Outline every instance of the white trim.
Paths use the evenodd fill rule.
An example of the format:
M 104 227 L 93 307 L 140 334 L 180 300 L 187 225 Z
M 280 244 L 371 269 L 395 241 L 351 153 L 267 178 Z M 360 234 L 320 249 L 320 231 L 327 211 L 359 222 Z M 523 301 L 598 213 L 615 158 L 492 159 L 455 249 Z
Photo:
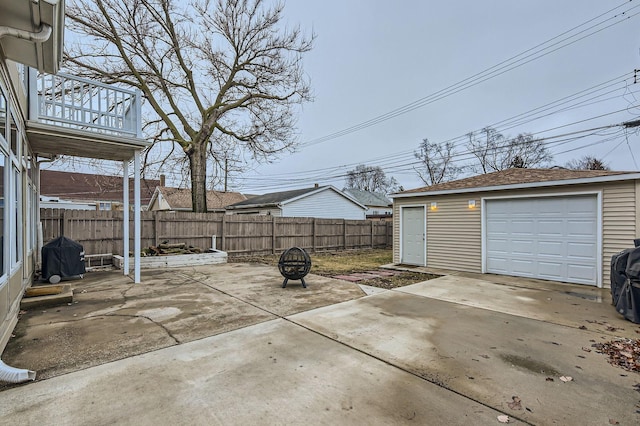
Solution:
M 141 283 L 140 272 L 141 244 L 141 203 L 140 186 L 141 158 L 140 151 L 136 150 L 134 156 L 134 283 Z
M 586 178 L 561 180 L 557 181 L 537 182 L 481 187 L 466 188 L 436 191 L 431 191 L 391 194 L 390 198 L 404 198 L 455 194 L 496 191 L 520 189 L 540 188 L 544 187 L 573 185 L 584 184 L 610 182 L 628 180 L 640 180 L 640 173 L 634 173 Z
M 603 195 L 602 190 L 596 190 L 592 191 L 581 191 L 565 192 L 545 194 L 512 195 L 483 197 L 481 199 L 481 251 L 482 273 L 486 273 L 486 222 L 487 218 L 486 211 L 486 201 L 505 199 L 522 199 L 539 198 L 566 197 L 592 195 L 596 195 L 597 211 L 597 257 L 598 261 L 596 265 L 596 285 L 599 289 L 603 287 L 603 251 Z
M 130 270 L 129 257 L 129 226 L 130 222 L 129 211 L 129 161 L 123 161 L 123 250 L 124 262 L 123 269 L 124 275 L 128 275 Z
M 423 260 L 423 264 L 417 266 L 422 266 L 426 267 L 428 262 L 427 261 L 427 204 L 408 204 L 399 206 L 400 213 L 399 228 L 399 251 L 399 259 L 400 263 L 403 263 L 403 252 L 402 254 L 403 246 L 403 225 L 402 227 L 404 213 L 403 212 L 403 208 L 414 208 L 418 207 L 423 209 L 423 254 L 424 252 Z

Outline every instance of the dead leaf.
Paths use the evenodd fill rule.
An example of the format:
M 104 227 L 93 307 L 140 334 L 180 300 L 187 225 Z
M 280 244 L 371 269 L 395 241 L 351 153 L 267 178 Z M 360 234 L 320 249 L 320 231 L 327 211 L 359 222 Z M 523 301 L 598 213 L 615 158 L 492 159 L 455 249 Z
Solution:
M 560 380 L 564 382 L 569 382 L 573 380 L 573 378 L 569 376 L 562 376 L 561 375 Z
M 547 381 L 552 382 L 555 380 L 551 377 L 547 377 L 546 380 Z
M 498 417 L 497 415 L 497 420 L 501 423 L 509 423 L 510 419 L 509 416 L 505 415 L 499 415 Z
M 591 349 L 590 349 L 586 347 L 582 347 L 582 350 L 586 352 L 591 352 Z
M 583 325 L 582 325 L 578 328 L 582 330 L 587 330 L 587 327 Z
M 521 399 L 517 396 L 513 396 L 512 398 L 512 402 L 510 402 L 506 405 L 508 405 L 510 409 L 515 410 L 522 410 L 521 401 Z
M 613 419 L 609 419 L 609 424 L 613 425 L 617 425 L 620 424 L 617 420 Z
M 491 358 L 489 356 L 485 354 L 481 354 L 480 357 L 487 359 Z

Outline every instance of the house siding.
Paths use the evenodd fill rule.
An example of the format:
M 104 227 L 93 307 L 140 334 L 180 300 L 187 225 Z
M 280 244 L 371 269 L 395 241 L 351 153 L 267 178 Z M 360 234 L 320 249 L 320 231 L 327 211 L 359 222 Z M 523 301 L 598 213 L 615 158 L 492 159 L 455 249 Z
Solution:
M 413 205 L 426 205 L 427 251 L 427 267 L 450 269 L 482 273 L 482 224 L 481 199 L 497 197 L 527 197 L 554 196 L 579 192 L 602 192 L 602 284 L 607 288 L 610 284 L 610 260 L 612 255 L 622 250 L 633 246 L 633 239 L 640 235 L 640 224 L 638 215 L 640 203 L 640 181 L 624 181 L 618 182 L 564 186 L 549 188 L 469 193 L 457 195 L 418 196 L 410 198 L 399 198 L 394 201 L 393 262 L 400 263 L 400 206 Z M 468 209 L 468 200 L 476 200 L 476 209 Z M 431 202 L 437 202 L 437 209 L 433 211 L 429 209 Z
M 0 224 L 3 228 L 1 233 L 4 246 L 2 251 L 3 255 L 0 261 L 4 262 L 4 269 L 5 273 L 0 281 L 0 353 L 3 351 L 16 324 L 21 300 L 25 289 L 31 282 L 34 265 L 33 249 L 28 238 L 27 226 L 31 226 L 27 201 L 31 195 L 29 191 L 27 173 L 23 163 L 30 157 L 34 158 L 26 141 L 24 119 L 24 92 L 20 76 L 13 62 L 8 62 L 0 56 L 0 83 L 4 89 L 7 105 L 15 114 L 15 127 L 22 154 L 18 157 L 11 153 L 9 141 L 3 142 L 4 146 L 2 150 L 7 157 L 7 161 L 3 165 L 6 179 L 2 185 L 4 193 L 0 194 L 5 201 L 0 218 Z M 16 167 L 20 175 L 17 181 L 17 192 L 20 196 L 20 221 L 12 224 L 14 213 L 11 208 L 12 202 L 7 203 L 7 194 L 15 187 L 10 172 Z M 20 244 L 19 260 L 11 265 L 12 253 L 16 253 L 15 239 L 19 234 Z M 34 163 L 32 173 L 38 173 Z M 12 158 L 18 161 L 13 164 Z
M 306 196 L 282 206 L 282 217 L 309 217 L 333 219 L 339 218 L 353 220 L 365 220 L 365 209 L 341 195 L 331 189 L 327 189 L 316 193 Z

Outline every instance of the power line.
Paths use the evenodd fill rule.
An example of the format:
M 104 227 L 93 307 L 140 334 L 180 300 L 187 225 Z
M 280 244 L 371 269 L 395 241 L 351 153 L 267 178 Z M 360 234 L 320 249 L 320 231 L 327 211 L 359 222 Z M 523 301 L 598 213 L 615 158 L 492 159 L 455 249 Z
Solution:
M 633 17 L 637 16 L 640 12 L 630 15 L 625 15 L 630 11 L 639 7 L 640 5 L 633 6 L 620 13 L 592 25 L 583 30 L 554 43 L 554 41 L 630 3 L 626 2 L 611 9 L 550 39 L 486 69 L 447 87 L 403 106 L 360 123 L 327 135 L 304 142 L 301 146 L 311 146 L 344 136 L 375 125 L 422 107 L 467 89 L 538 59 L 590 36 L 598 33 Z M 625 18 L 571 41 L 567 41 L 619 17 Z M 554 48 L 546 52 L 549 48 Z

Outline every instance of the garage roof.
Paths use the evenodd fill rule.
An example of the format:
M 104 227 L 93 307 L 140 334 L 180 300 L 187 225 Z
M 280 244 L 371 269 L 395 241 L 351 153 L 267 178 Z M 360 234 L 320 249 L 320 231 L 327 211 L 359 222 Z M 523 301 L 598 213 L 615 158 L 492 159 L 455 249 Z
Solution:
M 640 172 L 618 171 L 586 170 L 550 169 L 538 169 L 512 168 L 504 170 L 475 176 L 467 178 L 409 190 L 392 195 L 391 198 L 402 198 L 423 195 L 440 195 L 452 193 L 458 193 L 488 191 L 534 187 L 566 185 L 607 181 L 640 179 Z

